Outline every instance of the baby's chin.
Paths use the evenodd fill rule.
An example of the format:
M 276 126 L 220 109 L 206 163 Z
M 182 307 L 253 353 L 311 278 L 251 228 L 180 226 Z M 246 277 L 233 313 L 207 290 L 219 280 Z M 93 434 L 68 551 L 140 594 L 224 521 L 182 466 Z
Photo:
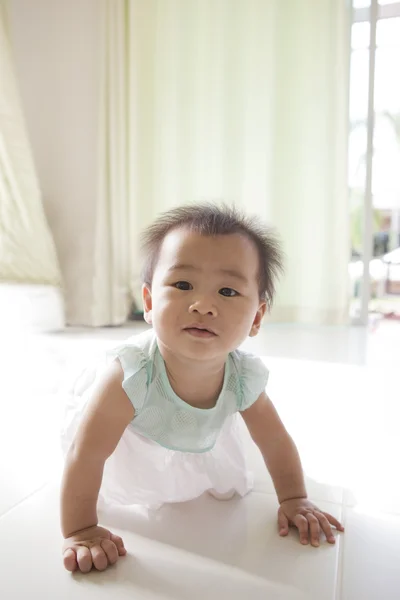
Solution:
M 204 341 L 202 338 L 196 339 L 197 338 L 181 339 L 177 335 L 177 339 L 172 340 L 158 339 L 159 347 L 166 350 L 168 353 L 186 360 L 197 362 L 202 361 L 206 362 L 213 361 L 219 361 L 224 362 L 230 351 L 230 350 L 220 345 L 216 339 L 212 339 Z

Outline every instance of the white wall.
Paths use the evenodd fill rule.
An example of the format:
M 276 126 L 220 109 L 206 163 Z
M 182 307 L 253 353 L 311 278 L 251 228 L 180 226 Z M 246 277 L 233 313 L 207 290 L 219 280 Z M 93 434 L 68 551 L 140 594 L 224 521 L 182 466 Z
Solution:
M 10 35 L 13 47 L 16 71 L 35 162 L 42 190 L 46 214 L 54 237 L 65 284 L 67 321 L 72 324 L 89 323 L 93 296 L 92 281 L 94 254 L 95 207 L 97 192 L 97 147 L 99 82 L 100 0 L 10 0 L 8 7 Z

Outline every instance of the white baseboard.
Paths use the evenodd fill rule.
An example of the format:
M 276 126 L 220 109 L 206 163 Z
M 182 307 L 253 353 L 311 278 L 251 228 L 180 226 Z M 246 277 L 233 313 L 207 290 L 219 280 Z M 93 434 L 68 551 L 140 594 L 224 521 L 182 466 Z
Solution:
M 65 326 L 65 318 L 64 299 L 61 289 L 47 285 L 0 283 L 0 331 L 27 331 L 37 333 L 63 330 Z

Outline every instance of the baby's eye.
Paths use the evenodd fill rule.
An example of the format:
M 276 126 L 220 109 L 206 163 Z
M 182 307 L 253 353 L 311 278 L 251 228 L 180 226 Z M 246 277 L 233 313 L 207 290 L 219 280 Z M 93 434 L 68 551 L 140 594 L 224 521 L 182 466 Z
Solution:
M 180 290 L 185 291 L 187 291 L 193 289 L 193 287 L 189 282 L 185 281 L 177 281 L 173 286 Z
M 233 297 L 239 295 L 238 292 L 231 288 L 225 287 L 221 289 L 220 288 L 219 292 L 222 296 L 229 297 Z

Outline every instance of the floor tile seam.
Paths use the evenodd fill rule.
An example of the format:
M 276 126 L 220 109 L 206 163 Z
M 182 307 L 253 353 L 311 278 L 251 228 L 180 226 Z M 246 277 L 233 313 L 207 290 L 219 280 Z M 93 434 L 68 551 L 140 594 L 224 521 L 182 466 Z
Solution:
M 13 511 L 19 507 L 32 497 L 39 493 L 48 486 L 49 486 L 50 482 L 51 481 L 48 481 L 42 485 L 38 488 L 36 489 L 32 492 L 25 496 L 15 504 L 9 508 L 3 513 L 0 514 L 0 521 L 5 517 L 7 516 Z

